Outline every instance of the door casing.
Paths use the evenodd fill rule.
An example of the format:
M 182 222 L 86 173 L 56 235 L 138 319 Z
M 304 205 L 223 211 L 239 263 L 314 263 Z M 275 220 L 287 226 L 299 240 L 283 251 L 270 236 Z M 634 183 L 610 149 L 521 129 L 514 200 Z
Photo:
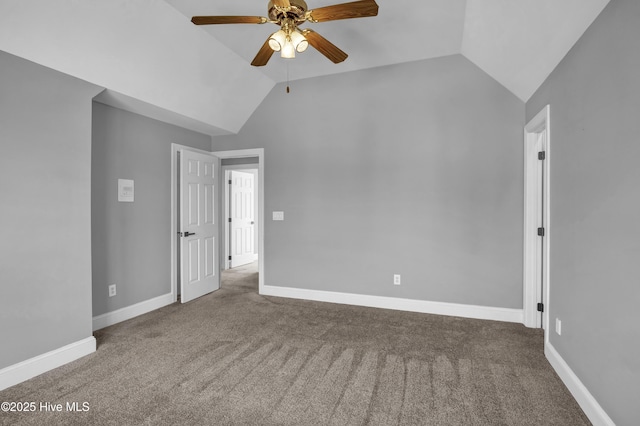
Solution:
M 550 160 L 551 156 L 550 143 L 551 136 L 550 127 L 550 108 L 548 104 L 524 127 L 524 225 L 523 232 L 524 238 L 523 261 L 523 321 L 525 326 L 533 328 L 545 328 L 545 342 L 548 342 L 549 320 L 549 294 L 550 290 L 549 269 L 551 228 L 550 223 Z M 537 234 L 538 223 L 538 213 L 540 209 L 545 230 L 545 234 L 542 240 L 542 256 L 539 255 L 540 245 L 540 238 Z M 538 160 L 540 133 L 543 133 L 545 160 Z M 542 180 L 544 184 L 542 188 L 538 185 L 540 161 L 544 161 Z M 537 302 L 544 303 L 544 311 L 541 317 L 537 309 Z M 537 284 L 536 277 L 539 272 L 542 276 L 542 288 Z M 540 301 L 540 290 L 544 296 Z

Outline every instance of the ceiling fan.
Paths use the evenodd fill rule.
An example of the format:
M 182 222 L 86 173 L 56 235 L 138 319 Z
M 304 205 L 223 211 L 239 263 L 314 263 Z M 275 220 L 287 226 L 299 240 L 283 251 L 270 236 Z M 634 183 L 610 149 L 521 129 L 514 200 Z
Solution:
M 303 52 L 310 45 L 334 63 L 339 63 L 345 60 L 348 55 L 315 31 L 308 29 L 301 29 L 297 27 L 307 21 L 313 23 L 362 17 L 376 16 L 378 12 L 378 6 L 374 0 L 363 0 L 323 7 L 310 10 L 304 0 L 270 0 L 268 4 L 268 18 L 256 16 L 194 16 L 191 21 L 197 25 L 224 24 L 258 24 L 271 23 L 281 26 L 279 30 L 269 36 L 252 62 L 253 66 L 265 66 L 275 51 L 280 53 L 283 58 L 295 58 L 295 52 Z

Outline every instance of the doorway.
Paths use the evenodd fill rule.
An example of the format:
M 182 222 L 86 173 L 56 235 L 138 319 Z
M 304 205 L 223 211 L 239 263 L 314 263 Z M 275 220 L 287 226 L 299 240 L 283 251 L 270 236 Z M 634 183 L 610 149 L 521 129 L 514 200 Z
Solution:
M 258 180 L 257 157 L 248 157 L 245 164 L 241 164 L 237 161 L 222 160 L 222 171 L 224 175 L 225 190 L 223 208 L 225 213 L 224 222 L 226 224 L 224 237 L 225 245 L 225 256 L 226 264 L 224 269 L 236 268 L 258 260 L 258 233 L 260 225 L 258 211 L 258 191 L 257 186 Z
M 548 327 L 549 289 L 549 240 L 550 236 L 549 215 L 549 201 L 550 127 L 550 107 L 548 105 L 525 126 L 524 133 L 524 216 L 523 303 L 524 325 L 528 327 L 545 329 L 546 336 Z
M 230 163 L 241 163 L 247 158 L 255 158 L 251 168 L 257 169 L 257 221 L 259 225 L 257 232 L 257 247 L 258 291 L 262 294 L 265 283 L 264 264 L 265 255 L 264 250 L 264 201 L 264 148 L 227 151 L 207 152 L 176 144 L 172 144 L 171 167 L 171 286 L 174 303 L 178 300 L 178 287 L 181 283 L 178 276 L 180 271 L 178 235 L 179 227 L 178 220 L 180 219 L 178 197 L 180 193 L 179 182 L 179 152 L 185 149 L 206 154 L 212 154 L 221 160 Z M 217 222 L 218 226 L 217 230 L 220 237 L 215 245 L 218 258 L 216 271 L 219 275 L 226 266 L 225 255 L 225 243 L 222 237 L 225 233 L 225 225 L 223 221 L 224 209 L 220 208 Z M 218 190 L 215 199 L 219 206 L 224 206 L 224 191 Z M 221 166 L 214 172 L 220 180 L 225 179 Z

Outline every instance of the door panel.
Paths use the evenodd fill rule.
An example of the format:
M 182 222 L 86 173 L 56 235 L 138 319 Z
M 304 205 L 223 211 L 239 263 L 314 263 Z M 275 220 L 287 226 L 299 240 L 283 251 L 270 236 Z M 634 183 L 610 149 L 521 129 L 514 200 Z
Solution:
M 218 206 L 216 202 L 217 179 L 216 175 L 220 162 L 218 158 L 212 155 L 183 150 L 181 154 L 181 199 L 180 203 L 182 223 L 180 224 L 181 240 L 181 299 L 184 303 L 220 288 L 219 269 L 216 246 L 218 239 L 218 232 L 216 220 L 218 213 Z
M 199 281 L 199 265 L 198 261 L 199 257 L 199 242 L 194 239 L 187 242 L 188 246 L 188 260 L 187 264 L 189 267 L 189 277 L 188 282 L 191 283 Z
M 215 245 L 214 247 L 215 239 L 213 238 L 206 238 L 204 243 L 205 251 L 205 259 L 211 259 L 215 257 Z M 214 276 L 215 272 L 214 271 L 214 266 L 215 268 L 214 262 L 205 262 L 205 268 L 204 275 L 205 273 L 205 278 L 209 278 Z
M 204 194 L 205 200 L 204 204 L 205 208 L 204 219 L 204 223 L 208 225 L 214 225 L 214 209 L 215 205 L 214 194 L 214 187 L 211 183 L 204 186 Z

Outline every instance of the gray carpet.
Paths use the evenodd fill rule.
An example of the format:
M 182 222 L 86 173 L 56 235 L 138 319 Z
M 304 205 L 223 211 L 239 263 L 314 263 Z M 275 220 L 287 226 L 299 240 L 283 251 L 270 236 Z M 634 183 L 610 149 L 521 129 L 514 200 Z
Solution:
M 67 424 L 90 425 L 319 425 L 586 425 L 590 423 L 543 356 L 543 332 L 514 324 L 392 311 L 258 296 L 255 264 L 225 273 L 223 289 L 184 305 L 175 304 L 96 332 L 98 352 L 1 392 L 0 401 L 72 402 L 89 402 L 88 412 L 36 413 L 0 413 L 1 425 L 50 425 Z

